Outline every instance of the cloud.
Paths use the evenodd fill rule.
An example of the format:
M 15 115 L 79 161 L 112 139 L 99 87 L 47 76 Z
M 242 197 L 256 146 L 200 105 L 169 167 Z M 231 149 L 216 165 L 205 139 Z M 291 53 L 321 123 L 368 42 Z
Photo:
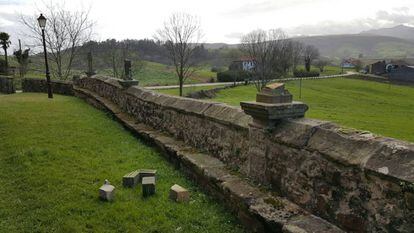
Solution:
M 273 1 L 265 0 L 267 1 L 255 2 L 257 1 L 252 1 L 249 3 L 247 3 L 237 7 L 237 6 L 232 9 L 225 12 L 224 13 L 225 15 L 232 16 L 240 16 L 238 17 L 247 16 L 251 16 L 255 14 L 267 13 L 272 12 L 279 10 L 285 9 L 291 7 L 296 7 L 307 4 L 312 3 L 314 3 L 318 1 L 324 1 L 322 0 L 283 0 Z
M 18 5 L 23 4 L 26 2 L 23 0 L 0 0 L 0 5 Z
M 414 15 L 410 15 L 409 12 L 409 10 L 405 8 L 401 9 L 400 8 L 400 12 L 392 12 L 390 13 L 386 11 L 378 11 L 376 15 L 376 19 L 379 20 L 387 21 L 394 24 L 412 24 L 414 21 Z
M 239 32 L 233 32 L 226 34 L 225 37 L 231 39 L 240 39 L 243 35 L 243 33 Z
M 414 25 L 414 15 L 410 14 L 409 9 L 405 7 L 400 8 L 395 8 L 390 12 L 381 10 L 376 13 L 374 17 L 356 19 L 349 21 L 344 21 L 340 22 L 336 21 L 323 21 L 316 24 L 306 24 L 302 25 L 292 28 L 285 29 L 290 36 L 314 35 L 337 34 L 346 34 L 359 33 L 363 31 L 374 29 L 390 27 L 403 24 Z

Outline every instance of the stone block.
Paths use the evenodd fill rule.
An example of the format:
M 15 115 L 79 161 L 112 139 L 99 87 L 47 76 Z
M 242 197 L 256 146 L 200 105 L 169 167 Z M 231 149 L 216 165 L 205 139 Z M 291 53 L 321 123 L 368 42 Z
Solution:
M 140 183 L 144 177 L 154 177 L 154 179 L 156 178 L 156 174 L 157 170 L 149 169 L 139 169 L 138 171 L 139 175 L 138 177 Z
M 139 81 L 137 80 L 120 80 L 118 81 L 120 85 L 124 88 L 128 88 L 132 86 L 135 86 L 139 84 Z
M 273 104 L 267 103 L 253 102 L 241 102 L 241 107 L 245 112 L 247 114 L 253 116 L 253 124 L 258 127 L 263 128 L 273 128 L 279 120 L 289 118 L 295 118 L 304 117 L 305 113 L 308 109 L 307 105 L 301 102 L 283 103 L 279 103 Z
M 104 186 L 103 184 L 99 189 L 99 196 L 101 200 L 106 201 L 112 201 L 114 199 L 115 195 L 115 188 L 112 184 L 111 186 L 108 180 L 105 180 Z
M 178 202 L 188 202 L 190 198 L 190 196 L 188 190 L 176 184 L 174 184 L 171 188 L 170 190 L 169 197 L 172 200 Z
M 155 177 L 144 177 L 142 180 L 142 191 L 143 197 L 147 197 L 155 194 Z
M 125 187 L 129 187 L 133 188 L 134 187 L 138 184 L 139 180 L 139 172 L 138 170 L 129 173 L 123 176 L 123 186 Z

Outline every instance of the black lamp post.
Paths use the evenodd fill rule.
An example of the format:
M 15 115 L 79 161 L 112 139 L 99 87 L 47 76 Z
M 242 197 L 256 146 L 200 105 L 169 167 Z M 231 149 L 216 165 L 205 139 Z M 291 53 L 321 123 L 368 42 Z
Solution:
M 49 68 L 48 64 L 47 55 L 46 45 L 45 38 L 45 32 L 44 32 L 47 20 L 41 13 L 38 19 L 37 18 L 40 27 L 42 31 L 42 38 L 44 50 L 45 65 L 46 71 L 46 76 L 48 92 L 48 98 L 53 98 L 53 96 L 51 84 Z

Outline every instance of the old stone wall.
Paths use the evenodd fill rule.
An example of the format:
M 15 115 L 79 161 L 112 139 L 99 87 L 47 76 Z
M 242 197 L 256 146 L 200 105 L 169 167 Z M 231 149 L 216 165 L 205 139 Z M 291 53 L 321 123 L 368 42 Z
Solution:
M 134 116 L 136 120 L 168 133 L 193 147 L 211 154 L 253 181 L 262 185 L 287 198 L 313 213 L 349 231 L 358 232 L 410 232 L 414 227 L 414 156 L 414 144 L 387 138 L 377 137 L 369 133 L 340 128 L 332 123 L 308 119 L 287 120 L 281 123 L 272 132 L 250 126 L 251 118 L 238 108 L 228 106 L 223 104 L 163 95 L 138 87 L 122 88 L 115 79 L 96 77 L 79 79 L 75 85 L 94 92 L 118 105 L 122 110 Z
M 15 90 L 14 81 L 13 77 L 7 76 L 0 76 L 0 93 L 6 94 L 10 94 L 15 93 Z
M 25 78 L 22 81 L 22 88 L 23 92 L 40 92 L 47 93 L 47 83 L 45 79 Z M 51 81 L 52 85 L 52 89 L 53 93 L 65 95 L 73 95 L 73 83 L 70 81 L 53 80 Z

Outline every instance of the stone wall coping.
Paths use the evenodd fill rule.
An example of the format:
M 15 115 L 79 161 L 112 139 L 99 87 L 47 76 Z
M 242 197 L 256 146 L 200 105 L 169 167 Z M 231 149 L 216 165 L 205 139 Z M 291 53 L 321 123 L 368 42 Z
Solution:
M 7 79 L 14 79 L 14 77 L 12 76 L 4 75 L 0 75 L 0 78 Z
M 404 141 L 375 135 L 370 132 L 341 127 L 333 123 L 314 119 L 302 118 L 297 119 L 290 119 L 284 120 L 279 124 L 268 134 L 271 139 L 279 143 L 300 149 L 307 150 L 313 152 L 319 152 L 330 160 L 341 164 L 345 166 L 354 166 L 366 171 L 395 180 L 401 180 L 409 182 L 414 182 L 414 143 Z M 234 107 L 221 103 L 178 97 L 159 93 L 140 87 L 134 86 L 127 89 L 126 93 L 147 102 L 151 102 L 157 104 L 166 108 L 207 118 L 219 123 L 241 129 L 248 130 L 252 118 L 246 114 L 239 108 Z M 100 76 L 95 78 L 115 87 L 122 88 L 118 83 L 116 79 Z
M 67 84 L 71 84 L 74 83 L 70 80 L 51 80 L 52 83 L 58 83 Z M 46 79 L 44 78 L 34 78 L 26 77 L 28 78 L 23 78 L 23 80 L 33 80 L 42 81 L 46 82 Z

